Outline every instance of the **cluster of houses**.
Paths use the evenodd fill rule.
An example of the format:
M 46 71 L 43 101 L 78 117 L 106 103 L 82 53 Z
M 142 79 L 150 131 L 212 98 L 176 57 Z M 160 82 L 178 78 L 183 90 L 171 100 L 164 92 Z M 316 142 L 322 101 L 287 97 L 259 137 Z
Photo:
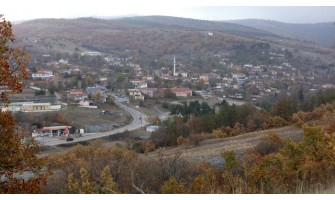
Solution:
M 112 55 L 104 54 L 100 52 L 87 51 L 81 53 L 81 56 L 99 56 L 103 58 L 107 66 L 118 66 L 127 67 L 134 72 L 132 76 L 127 89 L 129 96 L 136 100 L 143 100 L 147 97 L 162 97 L 165 91 L 169 90 L 178 97 L 188 97 L 192 96 L 192 89 L 185 85 L 194 86 L 199 83 L 203 84 L 205 88 L 214 90 L 229 98 L 243 100 L 246 94 L 254 100 L 269 95 L 275 95 L 281 91 L 277 88 L 273 87 L 274 83 L 282 81 L 290 81 L 296 84 L 303 83 L 303 80 L 314 80 L 319 77 L 315 71 L 301 73 L 300 70 L 294 67 L 285 60 L 285 55 L 282 53 L 269 52 L 270 59 L 280 59 L 284 61 L 280 64 L 276 65 L 257 65 L 249 63 L 242 65 L 235 65 L 229 62 L 225 54 L 219 55 L 221 61 L 217 62 L 225 69 L 224 74 L 221 69 L 213 69 L 209 72 L 205 73 L 197 73 L 188 68 L 184 65 L 176 62 L 176 57 L 173 58 L 173 66 L 168 67 L 164 66 L 157 70 L 150 71 L 146 68 L 137 63 L 134 63 L 131 56 L 127 57 L 119 57 Z M 89 72 L 93 75 L 97 75 L 95 79 L 97 85 L 93 87 L 88 87 L 85 91 L 80 89 L 67 91 L 67 99 L 73 100 L 77 102 L 82 106 L 91 106 L 95 103 L 91 100 L 87 100 L 89 96 L 93 97 L 99 94 L 101 102 L 105 102 L 107 97 L 106 88 L 109 79 L 107 74 L 113 73 L 111 68 L 105 67 L 100 70 Z M 61 59 L 58 61 L 50 61 L 45 64 L 48 66 L 68 65 L 68 68 L 59 70 L 61 74 L 78 75 L 85 76 L 78 67 L 70 65 L 66 59 Z M 41 70 L 32 74 L 32 79 L 51 80 L 54 76 L 51 70 Z M 161 80 L 174 81 L 179 81 L 180 84 L 170 88 L 154 80 L 155 75 Z M 328 83 L 319 86 L 322 87 L 333 87 L 333 85 Z M 248 94 L 249 91 L 253 91 L 253 94 Z
M 188 88 L 184 88 L 185 87 L 181 88 L 144 88 L 132 89 L 128 89 L 129 95 L 135 99 L 138 100 L 144 100 L 144 96 L 146 95 L 150 97 L 164 97 L 164 92 L 168 90 L 169 91 L 176 95 L 176 97 L 188 97 L 192 96 L 192 90 Z
M 163 67 L 161 69 L 154 72 L 161 79 L 174 81 L 179 79 L 183 82 L 188 82 L 194 85 L 197 83 L 201 82 L 209 88 L 210 82 L 211 81 L 215 82 L 214 90 L 215 89 L 223 91 L 223 90 L 228 88 L 238 90 L 245 89 L 245 87 L 256 87 L 262 95 L 268 93 L 275 93 L 279 91 L 274 88 L 269 88 L 266 82 L 277 80 L 280 78 L 294 77 L 294 71 L 297 70 L 287 63 L 283 63 L 280 67 L 276 66 L 270 66 L 270 71 L 267 70 L 268 67 L 264 65 L 256 66 L 249 64 L 242 66 L 230 66 L 232 72 L 222 75 L 215 69 L 209 73 L 200 74 L 192 73 L 192 71 L 184 70 L 185 66 L 179 65 L 180 70 L 176 69 L 176 62 L 174 58 L 173 68 Z M 161 97 L 165 90 L 169 90 L 178 97 L 187 97 L 192 96 L 192 89 L 184 87 L 165 88 L 163 87 L 149 88 L 147 83 L 155 83 L 151 75 L 141 76 L 138 74 L 143 74 L 140 66 L 133 64 L 133 68 L 138 72 L 137 80 L 130 81 L 132 87 L 128 89 L 129 95 L 136 99 L 143 100 L 146 95 L 150 97 Z M 242 100 L 246 97 L 239 92 L 226 95 L 227 97 Z M 284 77 L 280 75 L 284 73 Z
M 106 87 L 99 85 L 94 85 L 96 86 L 88 87 L 84 91 L 76 89 L 73 89 L 67 92 L 66 95 L 67 99 L 71 101 L 76 102 L 82 107 L 93 108 L 97 108 L 96 104 L 97 103 L 90 99 L 94 99 L 99 102 L 102 103 L 106 102 L 108 94 L 107 91 Z M 91 98 L 88 97 L 90 96 Z M 98 97 L 99 99 L 96 98 Z
M 227 70 L 229 71 L 223 74 L 219 69 L 213 69 L 210 73 L 198 74 L 193 72 L 180 63 L 177 70 L 176 65 L 176 60 L 174 59 L 173 64 L 173 68 L 169 67 L 163 67 L 159 70 L 154 70 L 154 74 L 143 73 L 144 70 L 138 65 L 134 64 L 131 65 L 136 72 L 138 80 L 130 81 L 132 86 L 128 91 L 130 95 L 134 97 L 134 99 L 144 99 L 146 95 L 151 97 L 156 96 L 161 96 L 163 90 L 169 90 L 177 95 L 177 97 L 185 97 L 192 96 L 192 90 L 186 87 L 166 88 L 163 87 L 149 88 L 147 83 L 154 83 L 153 76 L 155 75 L 164 80 L 169 80 L 173 81 L 180 80 L 184 83 L 195 85 L 200 82 L 204 84 L 207 88 L 211 88 L 217 91 L 221 91 L 223 95 L 229 98 L 241 100 L 245 100 L 246 99 L 245 95 L 248 94 L 248 98 L 253 101 L 265 96 L 280 94 L 280 89 L 273 86 L 278 83 L 289 82 L 295 85 L 308 84 L 310 88 L 325 88 L 334 87 L 334 85 L 329 83 L 318 85 L 312 81 L 320 77 L 314 70 L 306 71 L 303 73 L 298 69 L 285 61 L 277 65 L 258 65 L 250 64 L 240 65 L 226 64 L 224 59 L 221 60 Z M 273 56 L 280 57 L 282 60 L 283 54 L 270 54 Z M 254 92 L 249 94 L 248 93 L 250 90 Z
M 83 89 L 78 82 L 78 87 L 70 87 L 78 89 L 71 89 L 65 92 L 64 95 L 68 101 L 82 107 L 93 108 L 97 108 L 96 103 L 98 101 L 102 103 L 106 102 L 109 95 L 111 95 L 106 88 L 107 84 L 110 80 L 109 75 L 114 73 L 112 66 L 127 67 L 133 72 L 131 76 L 126 77 L 131 79 L 127 84 L 127 94 L 135 100 L 143 100 L 148 97 L 154 97 L 163 98 L 167 91 L 171 92 L 177 97 L 192 97 L 194 86 L 200 83 L 204 85 L 204 89 L 216 91 L 223 97 L 237 100 L 249 100 L 252 102 L 265 96 L 275 95 L 281 92 L 279 88 L 274 87 L 275 83 L 282 82 L 290 82 L 294 84 L 313 84 L 311 88 L 318 86 L 321 88 L 333 88 L 335 85 L 331 83 L 315 84 L 314 80 L 321 79 L 320 74 L 312 70 L 301 72 L 300 70 L 284 60 L 285 55 L 280 53 L 269 53 L 272 59 L 283 59 L 281 63 L 276 65 L 264 65 L 248 63 L 243 65 L 236 65 L 227 62 L 230 60 L 223 56 L 219 63 L 223 69 L 215 69 L 209 70 L 205 73 L 196 73 L 179 62 L 177 66 L 176 57 L 173 58 L 173 65 L 169 67 L 163 66 L 154 70 L 149 70 L 137 63 L 134 63 L 131 57 L 123 57 L 123 58 L 92 51 L 81 52 L 81 56 L 100 56 L 104 58 L 106 65 L 97 71 L 89 71 L 90 75 L 95 75 L 95 85 Z M 62 79 L 59 75 L 66 77 L 73 76 L 85 78 L 85 74 L 83 69 L 77 66 L 69 64 L 68 59 L 61 59 L 57 61 L 49 61 L 45 63 L 45 69 L 36 72 L 31 74 L 31 80 L 36 81 L 50 81 Z M 61 105 L 55 105 L 51 103 L 43 102 L 19 102 L 11 104 L 9 107 L 2 107 L 3 110 L 30 112 L 36 112 L 57 111 L 61 109 Z M 48 136 L 64 135 L 71 126 L 60 126 L 56 127 L 44 127 L 32 133 L 34 137 L 50 135 Z M 157 130 L 159 126 L 151 126 L 147 128 L 148 133 Z M 165 82 L 174 83 L 168 86 L 158 82 Z M 6 88 L 0 86 L 0 91 L 6 91 Z M 251 91 L 254 91 L 248 95 L 249 99 L 245 96 Z M 208 33 L 210 37 L 214 33 Z

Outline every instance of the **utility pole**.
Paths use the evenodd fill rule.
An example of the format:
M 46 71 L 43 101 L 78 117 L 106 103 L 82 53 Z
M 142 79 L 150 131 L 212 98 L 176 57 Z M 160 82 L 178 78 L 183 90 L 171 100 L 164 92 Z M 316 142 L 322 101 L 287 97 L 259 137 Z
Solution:
M 142 114 L 139 118 L 140 121 L 141 119 L 141 127 L 143 127 L 143 116 Z

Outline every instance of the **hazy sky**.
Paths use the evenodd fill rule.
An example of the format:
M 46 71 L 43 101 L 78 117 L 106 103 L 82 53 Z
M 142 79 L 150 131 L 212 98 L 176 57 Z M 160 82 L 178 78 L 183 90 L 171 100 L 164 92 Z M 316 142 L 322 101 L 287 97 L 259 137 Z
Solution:
M 335 21 L 335 2 L 332 6 L 327 0 L 296 0 L 293 5 L 292 2 L 285 0 L 273 4 L 268 1 L 256 0 L 235 0 L 228 3 L 221 0 L 208 0 L 204 1 L 190 0 L 120 0 L 116 1 L 112 0 L 55 0 L 51 1 L 45 0 L 5 0 L 0 5 L 0 13 L 5 14 L 5 18 L 11 21 L 23 20 L 41 18 L 59 18 L 96 17 L 106 17 L 136 15 L 159 15 L 183 17 L 189 18 L 211 20 L 224 20 L 253 18 L 274 20 L 293 23 L 311 23 Z

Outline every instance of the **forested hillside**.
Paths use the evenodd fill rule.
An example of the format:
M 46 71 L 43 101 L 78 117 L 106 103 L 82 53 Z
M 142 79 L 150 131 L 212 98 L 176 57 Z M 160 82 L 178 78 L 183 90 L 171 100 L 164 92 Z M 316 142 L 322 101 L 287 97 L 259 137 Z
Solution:
M 139 18 L 128 18 L 113 20 L 107 20 L 90 18 L 68 19 L 42 19 L 25 22 L 14 26 L 15 33 L 18 39 L 24 42 L 35 41 L 34 47 L 45 47 L 49 51 L 54 50 L 58 43 L 64 44 L 63 50 L 74 51 L 74 49 L 68 49 L 69 44 L 74 43 L 80 49 L 86 49 L 109 53 L 119 51 L 134 50 L 140 54 L 158 56 L 174 53 L 190 55 L 198 53 L 217 52 L 224 49 L 228 49 L 233 43 L 249 43 L 255 40 L 239 36 L 240 35 L 249 36 L 250 33 L 252 36 L 272 35 L 263 31 L 239 25 L 233 25 L 229 23 L 224 23 L 205 21 L 187 19 L 162 17 L 141 17 Z M 216 31 L 213 36 L 209 37 L 208 32 Z

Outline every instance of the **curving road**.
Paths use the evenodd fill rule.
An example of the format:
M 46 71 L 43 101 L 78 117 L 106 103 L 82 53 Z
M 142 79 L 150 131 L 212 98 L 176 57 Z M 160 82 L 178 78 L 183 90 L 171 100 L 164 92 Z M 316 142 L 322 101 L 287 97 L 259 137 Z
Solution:
M 126 130 L 135 130 L 143 126 L 148 124 L 147 120 L 148 116 L 140 112 L 121 103 L 121 101 L 115 101 L 115 104 L 130 114 L 133 118 L 133 120 L 130 124 L 120 128 L 111 131 L 99 133 L 86 133 L 82 134 L 82 137 L 76 138 L 75 137 L 73 141 L 65 141 L 67 140 L 51 137 L 53 138 L 45 137 L 40 137 L 35 139 L 45 146 L 56 146 L 62 144 L 67 144 L 90 140 L 99 138 L 119 133 L 123 132 Z

